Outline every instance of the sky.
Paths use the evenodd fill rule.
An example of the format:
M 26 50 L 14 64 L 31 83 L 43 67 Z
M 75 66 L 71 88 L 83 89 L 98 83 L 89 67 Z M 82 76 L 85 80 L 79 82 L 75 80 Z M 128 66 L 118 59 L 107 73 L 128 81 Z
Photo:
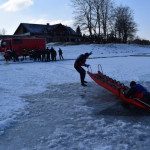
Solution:
M 52 24 L 59 23 L 70 26 L 74 29 L 73 25 L 74 19 L 73 8 L 71 5 L 71 0 L 0 0 L 0 15 L 1 17 L 0 30 L 4 29 L 6 30 L 6 34 L 13 34 L 21 22 L 22 23 L 35 23 L 44 24 L 48 23 Z M 150 4 L 150 0 L 114 0 L 114 1 L 117 6 L 121 4 L 124 6 L 128 6 L 133 10 L 134 14 L 134 19 L 138 26 L 138 30 L 137 35 L 142 38 L 150 40 L 150 32 L 149 28 L 150 24 L 150 18 L 146 15 L 150 14 L 150 10 L 149 8 Z

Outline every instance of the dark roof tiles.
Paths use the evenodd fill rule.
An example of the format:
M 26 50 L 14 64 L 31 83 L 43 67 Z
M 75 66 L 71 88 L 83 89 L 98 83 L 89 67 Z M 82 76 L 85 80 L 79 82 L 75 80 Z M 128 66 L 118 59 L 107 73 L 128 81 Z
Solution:
M 56 28 L 61 25 L 62 26 L 65 28 L 66 28 L 67 31 L 71 33 L 69 34 L 76 35 L 78 34 L 71 28 L 67 26 L 65 26 L 61 24 L 50 25 L 48 24 L 45 25 L 41 24 L 33 24 L 25 23 L 21 23 L 20 26 L 22 25 L 25 29 L 26 28 L 27 31 L 31 33 L 38 34 L 42 33 L 46 31 L 50 32 L 50 31 L 55 29 Z

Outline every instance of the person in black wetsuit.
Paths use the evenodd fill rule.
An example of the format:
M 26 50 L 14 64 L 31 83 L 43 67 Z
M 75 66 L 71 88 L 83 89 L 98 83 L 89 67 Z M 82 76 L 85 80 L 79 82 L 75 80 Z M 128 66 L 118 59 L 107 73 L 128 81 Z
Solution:
M 84 63 L 86 62 L 86 59 L 93 53 L 91 52 L 89 53 L 81 54 L 76 60 L 74 64 L 74 68 L 77 70 L 78 73 L 79 71 L 81 83 L 82 86 L 88 86 L 84 83 L 87 83 L 85 80 L 86 71 L 82 68 L 82 66 L 89 67 L 89 65 Z

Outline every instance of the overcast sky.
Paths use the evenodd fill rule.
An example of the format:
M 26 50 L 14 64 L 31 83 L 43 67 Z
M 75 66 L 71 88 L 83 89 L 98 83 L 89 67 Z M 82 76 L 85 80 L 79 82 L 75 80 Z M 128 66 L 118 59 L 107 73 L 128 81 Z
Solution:
M 50 23 L 50 24 L 61 23 L 65 25 L 72 26 L 73 24 L 73 17 L 74 17 L 73 13 L 73 9 L 71 6 L 71 0 L 0 0 L 0 30 L 4 28 L 6 30 L 6 34 L 13 34 L 20 23 L 39 23 L 43 24 Z M 138 25 L 139 32 L 138 30 L 137 35 L 141 37 L 142 38 L 149 39 L 150 41 L 150 29 L 149 31 L 150 25 L 150 16 L 149 18 L 150 12 L 150 0 L 114 0 L 117 6 L 118 5 L 122 4 L 124 6 L 128 6 L 133 10 L 134 14 L 135 21 Z

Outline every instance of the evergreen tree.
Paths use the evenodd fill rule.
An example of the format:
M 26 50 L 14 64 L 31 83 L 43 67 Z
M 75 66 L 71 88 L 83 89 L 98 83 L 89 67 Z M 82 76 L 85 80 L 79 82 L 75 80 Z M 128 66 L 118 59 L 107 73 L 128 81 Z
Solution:
M 76 32 L 79 36 L 82 36 L 81 30 L 79 25 L 78 27 L 77 25 Z

